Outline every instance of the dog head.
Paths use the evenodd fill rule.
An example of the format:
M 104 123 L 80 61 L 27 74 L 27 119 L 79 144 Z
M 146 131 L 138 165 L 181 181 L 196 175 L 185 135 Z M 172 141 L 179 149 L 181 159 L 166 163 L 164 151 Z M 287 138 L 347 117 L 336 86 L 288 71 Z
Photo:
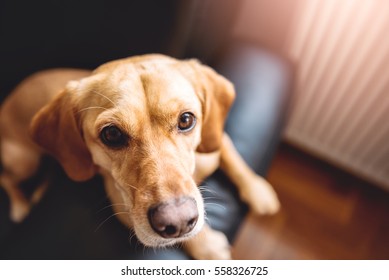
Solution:
M 180 61 L 160 55 L 148 55 L 114 61 L 100 66 L 89 77 L 69 82 L 63 92 L 36 114 L 31 125 L 32 138 L 59 161 L 70 178 L 77 180 L 86 180 L 101 172 L 113 185 L 126 205 L 132 225 L 139 240 L 147 246 L 163 246 L 173 244 L 195 235 L 204 224 L 204 207 L 201 195 L 193 179 L 195 167 L 195 152 L 208 153 L 216 151 L 220 148 L 225 118 L 234 98 L 233 86 L 224 78 L 211 69 L 194 60 Z

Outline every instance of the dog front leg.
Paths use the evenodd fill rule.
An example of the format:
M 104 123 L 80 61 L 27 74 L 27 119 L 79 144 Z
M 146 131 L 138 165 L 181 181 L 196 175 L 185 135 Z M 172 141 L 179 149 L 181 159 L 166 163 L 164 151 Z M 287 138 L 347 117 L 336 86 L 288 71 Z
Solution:
M 193 177 L 196 183 L 198 184 L 202 182 L 206 178 L 216 171 L 220 164 L 220 152 L 218 149 L 217 151 L 210 153 L 200 153 L 196 152 L 195 157 L 196 166 L 195 171 Z
M 246 163 L 239 154 L 229 136 L 225 133 L 223 136 L 221 152 L 221 156 L 220 167 L 237 187 L 241 198 L 245 202 L 249 205 L 251 210 L 258 214 L 274 214 L 279 210 L 280 204 L 276 194 L 272 186 L 263 178 L 255 173 Z
M 22 222 L 29 213 L 31 208 L 31 205 L 17 185 L 14 181 L 11 175 L 5 172 L 0 175 L 0 184 L 4 189 L 8 195 L 10 202 L 10 217 L 12 221 L 17 223 Z
M 194 237 L 184 243 L 184 248 L 187 253 L 194 258 L 200 260 L 224 260 L 231 259 L 231 252 L 229 243 L 225 235 L 221 232 L 214 230 L 207 225 L 204 225 L 203 229 Z
M 20 183 L 32 177 L 37 172 L 41 157 L 40 152 L 32 145 L 27 141 L 21 143 L 12 138 L 2 138 L 0 148 L 0 158 L 2 166 L 2 170 L 0 174 L 0 184 L 4 189 L 8 195 L 10 202 L 10 217 L 12 221 L 18 223 L 22 222 L 29 213 L 32 206 L 40 200 L 46 190 L 48 183 L 46 179 L 37 187 L 32 196 L 31 199 L 27 199 L 22 191 L 19 187 Z

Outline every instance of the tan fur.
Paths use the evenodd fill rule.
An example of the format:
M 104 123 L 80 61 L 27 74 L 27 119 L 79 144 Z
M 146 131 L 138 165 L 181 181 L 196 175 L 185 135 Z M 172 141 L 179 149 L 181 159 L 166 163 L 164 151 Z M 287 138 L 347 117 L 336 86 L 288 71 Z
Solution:
M 272 213 L 278 210 L 279 204 L 275 193 L 265 180 L 253 173 L 236 152 L 231 141 L 223 132 L 224 122 L 235 95 L 232 84 L 214 71 L 194 60 L 182 61 L 160 55 L 145 55 L 114 61 L 103 65 L 92 72 L 66 69 L 41 72 L 24 81 L 2 105 L 0 122 L 3 172 L 0 176 L 1 183 L 11 198 L 11 215 L 13 220 L 20 221 L 28 214 L 30 203 L 22 195 L 17 185 L 35 172 L 41 155 L 46 151 L 59 161 L 70 178 L 77 180 L 86 180 L 99 173 L 103 176 L 107 193 L 115 207 L 116 212 L 125 212 L 129 215 L 118 215 L 120 220 L 134 230 L 139 240 L 147 246 L 162 247 L 183 241 L 189 254 L 198 259 L 209 259 L 230 258 L 229 246 L 226 237 L 204 225 L 204 204 L 197 184 L 216 170 L 219 164 L 237 186 L 243 199 L 259 214 Z M 179 238 L 163 238 L 154 232 L 148 222 L 147 210 L 154 205 L 181 196 L 187 196 L 195 199 L 200 217 L 194 229 L 189 233 Z M 113 124 L 129 135 L 129 146 L 119 149 L 112 149 L 103 144 L 99 136 L 102 127 Z M 191 111 L 198 118 L 195 128 L 186 134 L 177 130 L 177 121 L 180 113 Z M 33 142 L 27 132 L 29 127 Z

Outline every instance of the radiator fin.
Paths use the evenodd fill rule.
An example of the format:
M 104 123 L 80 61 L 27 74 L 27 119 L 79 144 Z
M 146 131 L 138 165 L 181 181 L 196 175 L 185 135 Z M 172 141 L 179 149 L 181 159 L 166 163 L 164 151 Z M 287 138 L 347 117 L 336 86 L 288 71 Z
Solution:
M 297 62 L 295 98 L 285 137 L 289 141 L 299 145 L 389 190 L 389 1 L 381 0 L 300 0 L 285 48 L 290 57 Z

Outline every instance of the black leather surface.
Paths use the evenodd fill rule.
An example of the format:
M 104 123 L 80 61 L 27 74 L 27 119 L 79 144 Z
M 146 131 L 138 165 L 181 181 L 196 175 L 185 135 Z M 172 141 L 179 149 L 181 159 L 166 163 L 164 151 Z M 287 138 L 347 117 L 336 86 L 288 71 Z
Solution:
M 10 222 L 8 218 L 8 198 L 0 187 L 0 259 L 184 259 L 189 258 L 179 249 L 145 249 L 130 232 L 114 218 L 99 177 L 85 183 L 75 183 L 70 181 L 59 171 L 46 195 L 23 223 L 17 225 Z M 6 58 L 2 64 L 0 76 L 4 75 L 3 92 L 31 70 L 35 70 L 49 66 L 93 66 L 116 56 L 126 56 L 134 53 L 152 50 L 166 51 L 164 37 L 168 33 L 156 34 L 154 29 L 165 18 L 160 14 L 144 28 L 152 30 L 145 40 L 144 34 L 135 33 L 143 43 L 137 42 L 137 47 L 131 48 L 124 30 L 113 32 L 110 26 L 95 28 L 91 22 L 89 26 L 83 25 L 77 34 L 69 34 L 78 28 L 73 22 L 64 23 L 64 19 L 54 19 L 52 27 L 44 25 L 46 15 L 49 21 L 54 15 L 47 15 L 32 4 L 22 3 L 27 10 L 21 11 L 29 20 L 20 23 L 10 20 L 11 14 L 17 14 L 19 1 L 3 1 L 2 6 L 2 17 L 7 11 L 8 24 L 16 24 L 9 31 L 2 25 L 1 34 L 7 36 L 7 44 L 0 48 L 1 59 Z M 213 66 L 235 84 L 237 92 L 237 98 L 229 117 L 226 129 L 247 162 L 260 174 L 265 175 L 270 163 L 279 139 L 289 97 L 291 70 L 288 64 L 279 57 L 254 45 L 232 43 L 226 47 L 224 38 L 213 42 L 213 49 L 224 49 L 223 55 L 219 55 Z M 211 226 L 226 233 L 229 239 L 233 240 L 247 209 L 238 199 L 234 188 L 221 172 L 217 172 L 204 183 L 209 191 L 205 191 L 207 216 Z M 90 11 L 92 22 L 96 22 L 107 14 L 102 11 L 108 8 L 108 14 L 115 15 L 115 11 L 130 11 L 123 1 L 118 1 L 119 6 L 106 8 L 106 1 L 96 1 L 101 7 L 94 11 Z M 198 50 L 193 45 L 193 39 L 189 38 L 181 46 L 191 42 L 191 48 L 180 50 L 181 55 L 196 54 L 203 59 L 211 58 L 212 53 L 201 54 L 206 43 L 202 43 Z M 39 37 L 18 38 L 17 31 L 26 34 L 35 25 L 43 25 L 45 36 L 38 32 Z M 64 4 L 66 10 L 76 16 L 86 12 L 87 7 L 80 1 L 76 5 Z M 157 8 L 159 1 L 146 1 L 137 11 L 149 19 L 155 14 L 145 12 L 149 7 Z M 70 46 L 60 46 L 63 34 L 75 40 Z M 27 41 L 33 52 L 28 53 L 28 48 L 17 45 L 24 43 L 28 40 L 42 40 L 43 43 Z M 128 48 L 107 44 L 104 38 L 111 40 L 116 44 L 125 43 Z M 170 0 L 171 10 L 166 8 L 166 13 L 176 13 L 177 9 Z M 173 21 L 169 21 L 160 27 L 167 32 Z M 201 40 L 203 30 L 194 32 L 196 40 Z M 114 19 L 113 24 L 118 27 L 125 19 Z M 36 45 L 47 46 L 47 50 L 36 48 Z M 79 11 L 70 10 L 80 4 Z M 87 48 L 77 48 L 78 42 Z M 47 36 L 52 32 L 53 43 Z M 57 12 L 62 15 L 61 7 L 57 7 Z M 34 22 L 35 16 L 44 18 Z M 92 30 L 92 35 L 88 33 L 88 27 Z M 82 38 L 86 33 L 89 39 Z M 71 22 L 71 17 L 64 17 Z M 220 25 L 216 30 L 220 31 Z

